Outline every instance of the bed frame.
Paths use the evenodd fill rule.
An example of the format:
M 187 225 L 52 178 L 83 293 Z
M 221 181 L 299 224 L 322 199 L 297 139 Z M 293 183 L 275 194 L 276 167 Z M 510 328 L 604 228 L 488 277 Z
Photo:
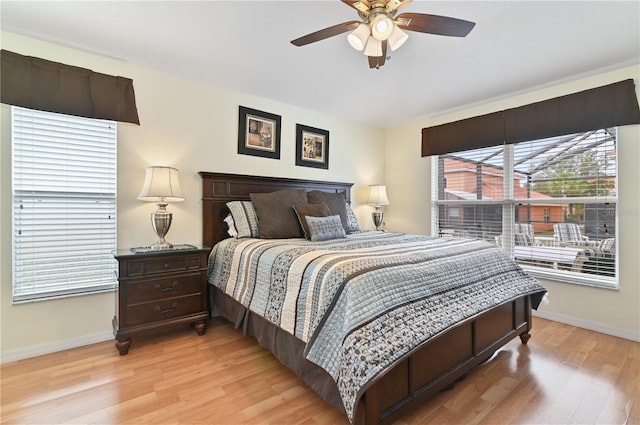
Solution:
M 402 359 L 390 370 L 378 378 L 365 389 L 358 402 L 353 424 L 370 424 L 389 423 L 401 417 L 410 409 L 441 391 L 450 388 L 473 368 L 489 359 L 497 349 L 503 346 L 518 335 L 524 345 L 530 337 L 532 300 L 530 296 L 523 296 L 511 302 L 506 303 L 464 321 L 422 344 Z M 296 189 L 319 190 L 345 194 L 346 200 L 350 201 L 351 183 L 328 182 L 283 178 L 200 172 L 202 180 L 203 226 L 203 245 L 211 246 L 228 236 L 223 220 L 229 212 L 225 203 L 234 200 L 250 200 L 250 193 L 268 192 L 285 189 Z M 289 356 L 280 356 L 277 347 L 268 346 L 280 360 L 317 391 L 308 373 L 302 373 L 289 360 Z M 245 332 L 256 337 L 263 346 L 262 340 L 272 340 L 273 335 L 261 339 L 260 334 L 265 328 L 244 323 Z M 237 320 L 238 313 L 236 309 L 233 313 L 222 314 L 232 321 Z M 275 334 L 278 330 L 267 327 L 267 331 Z M 326 400 L 334 405 L 336 400 Z

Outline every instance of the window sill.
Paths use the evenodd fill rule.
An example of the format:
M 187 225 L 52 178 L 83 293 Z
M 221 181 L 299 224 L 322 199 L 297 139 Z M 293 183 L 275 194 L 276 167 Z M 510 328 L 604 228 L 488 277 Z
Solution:
M 618 277 L 609 277 L 593 275 L 586 275 L 582 273 L 553 271 L 531 266 L 521 265 L 521 267 L 535 277 L 541 279 L 565 283 L 615 290 L 619 289 Z
M 11 303 L 14 305 L 33 303 L 44 301 L 50 301 L 76 297 L 87 296 L 107 293 L 112 292 L 116 292 L 118 288 L 117 284 L 112 286 L 102 289 L 92 291 L 88 290 L 83 292 L 65 293 L 53 294 L 38 296 L 14 298 Z

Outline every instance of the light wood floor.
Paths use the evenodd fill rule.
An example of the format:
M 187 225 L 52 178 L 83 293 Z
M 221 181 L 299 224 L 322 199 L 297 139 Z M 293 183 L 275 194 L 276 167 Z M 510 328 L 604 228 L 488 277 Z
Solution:
M 112 424 L 175 424 L 180 423 L 227 424 L 348 424 L 346 418 L 321 400 L 317 395 L 257 344 L 253 338 L 244 337 L 224 320 L 213 320 L 205 336 L 198 337 L 187 328 L 178 328 L 161 335 L 135 337 L 130 353 L 120 357 L 111 341 L 2 365 L 1 370 L 1 418 L 3 424 L 87 424 L 91 423 Z M 526 347 L 516 339 L 497 352 L 492 359 L 475 370 L 452 390 L 441 393 L 422 407 L 407 414 L 398 424 L 640 424 L 640 344 L 578 328 L 535 318 L 532 338 Z

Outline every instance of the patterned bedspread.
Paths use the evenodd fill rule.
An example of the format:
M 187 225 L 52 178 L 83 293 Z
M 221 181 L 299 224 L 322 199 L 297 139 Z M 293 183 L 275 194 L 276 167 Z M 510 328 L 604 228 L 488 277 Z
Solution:
M 305 342 L 305 357 L 327 371 L 335 380 L 350 421 L 360 393 L 368 383 L 418 345 L 460 321 L 525 294 L 535 294 L 534 307 L 538 304 L 545 290 L 539 282 L 527 274 L 507 256 L 503 250 L 483 241 L 435 238 L 424 236 L 382 232 L 359 232 L 342 239 L 311 243 L 303 239 L 272 240 L 254 239 L 226 239 L 215 246 L 209 258 L 209 281 L 246 307 Z

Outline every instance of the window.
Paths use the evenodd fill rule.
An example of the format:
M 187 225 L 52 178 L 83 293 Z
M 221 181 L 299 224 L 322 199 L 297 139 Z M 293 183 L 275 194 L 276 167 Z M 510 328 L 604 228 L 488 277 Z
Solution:
M 111 253 L 116 247 L 116 122 L 105 121 L 12 107 L 13 248 L 13 301 L 18 302 L 103 291 L 115 288 L 115 261 Z
M 547 207 L 545 207 L 544 210 L 544 223 L 547 224 L 551 223 L 550 218 L 550 214 L 551 208 Z
M 480 238 L 501 246 L 519 263 L 539 277 L 617 288 L 616 244 L 617 200 L 617 140 L 616 129 L 602 129 L 546 139 L 472 150 L 434 157 L 433 223 L 434 234 Z

